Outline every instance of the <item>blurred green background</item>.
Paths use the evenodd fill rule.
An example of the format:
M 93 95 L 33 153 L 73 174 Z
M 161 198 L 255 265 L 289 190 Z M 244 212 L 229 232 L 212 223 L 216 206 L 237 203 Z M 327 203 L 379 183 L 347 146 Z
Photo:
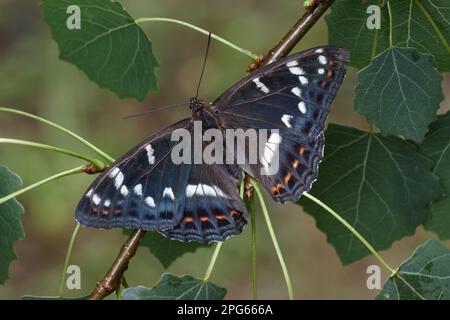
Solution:
M 109 91 L 101 89 L 73 66 L 58 59 L 58 51 L 43 20 L 38 1 L 1 0 L 0 5 L 0 106 L 16 108 L 43 116 L 77 132 L 116 158 L 148 136 L 173 122 L 189 116 L 189 108 L 178 108 L 130 120 L 121 119 L 125 115 L 155 107 L 184 102 L 194 94 L 206 44 L 206 37 L 191 30 L 167 23 L 156 23 L 143 25 L 161 65 L 158 71 L 160 91 L 149 95 L 143 103 L 132 100 L 122 100 Z M 26 210 L 23 220 L 27 238 L 14 244 L 18 259 L 11 264 L 10 277 L 5 286 L 0 286 L 0 298 L 15 299 L 25 294 L 42 295 L 56 295 L 68 241 L 74 227 L 74 208 L 93 177 L 83 174 L 62 179 L 19 197 Z M 378 291 L 366 288 L 366 267 L 377 262 L 371 256 L 349 266 L 342 266 L 333 248 L 327 243 L 326 238 L 315 226 L 314 220 L 295 205 L 278 205 L 269 200 L 270 210 L 275 228 L 290 271 L 296 299 L 372 299 Z M 263 53 L 274 45 L 302 13 L 302 0 L 263 1 L 259 0 L 192 0 L 188 2 L 172 0 L 130 0 L 121 2 L 133 17 L 163 16 L 184 20 L 209 30 L 257 53 Z M 66 290 L 68 296 L 80 296 L 90 292 L 109 267 L 125 239 L 120 230 L 102 231 L 82 229 L 76 242 L 71 264 L 80 265 L 82 272 L 82 290 Z M 242 235 L 226 241 L 211 278 L 213 282 L 228 289 L 227 299 L 251 299 L 251 254 L 250 227 Z M 25 185 L 83 163 L 61 155 L 17 146 L 0 145 L 0 164 L 5 165 L 22 177 Z M 247 57 L 213 41 L 200 96 L 210 101 L 243 76 L 250 61 Z M 257 281 L 259 298 L 286 299 L 287 294 L 280 268 L 262 216 L 258 214 L 258 262 Z M 18 116 L 0 113 L 0 136 L 41 142 L 80 151 L 86 151 L 77 143 L 55 130 Z M 332 108 L 329 121 L 363 128 L 367 127 L 365 120 L 353 111 L 353 91 L 356 71 L 352 68 Z M 140 248 L 126 275 L 130 285 L 152 286 L 165 270 L 146 248 Z M 186 254 L 169 268 L 170 272 L 202 277 L 212 254 L 212 249 L 201 249 L 193 254 Z M 410 255 L 416 246 L 436 236 L 419 228 L 416 236 L 397 241 L 391 249 L 381 253 L 392 266 L 396 266 Z M 327 43 L 327 27 L 322 19 L 302 41 L 296 50 Z M 447 74 L 443 84 L 446 98 L 440 111 L 450 109 L 450 79 Z M 383 283 L 388 275 L 383 269 Z

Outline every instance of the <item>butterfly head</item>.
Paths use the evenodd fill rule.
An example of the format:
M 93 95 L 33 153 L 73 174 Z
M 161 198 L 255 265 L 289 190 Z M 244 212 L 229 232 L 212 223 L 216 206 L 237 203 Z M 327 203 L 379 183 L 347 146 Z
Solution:
M 189 107 L 192 111 L 196 113 L 204 109 L 205 107 L 205 103 L 203 100 L 196 97 L 191 97 L 189 103 Z

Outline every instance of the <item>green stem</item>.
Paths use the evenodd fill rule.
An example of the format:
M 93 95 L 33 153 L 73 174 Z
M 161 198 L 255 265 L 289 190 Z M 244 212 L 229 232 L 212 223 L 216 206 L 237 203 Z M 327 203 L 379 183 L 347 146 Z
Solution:
M 125 276 L 123 274 L 121 281 L 123 287 L 125 288 L 129 288 L 129 285 L 127 281 Z
M 182 21 L 174 19 L 161 17 L 152 17 L 150 18 L 140 18 L 135 20 L 135 23 L 138 24 L 146 22 L 169 22 L 181 25 L 190 28 L 206 35 L 210 35 L 210 32 L 206 30 L 189 23 Z M 225 39 L 220 37 L 215 34 L 211 33 L 211 38 L 212 38 L 222 43 L 239 52 L 248 56 L 254 60 L 258 59 L 258 55 L 257 55 L 246 49 L 244 49 L 236 45 Z
M 288 296 L 290 300 L 294 299 L 292 283 L 289 275 L 285 261 L 278 243 L 271 221 L 262 193 L 257 183 L 252 179 L 252 184 L 257 195 L 264 215 L 269 232 L 279 260 L 285 280 L 288 291 Z
M 252 257 L 252 299 L 255 300 L 257 299 L 256 272 L 256 242 L 256 218 L 254 206 L 254 202 L 252 200 L 244 198 L 245 186 L 245 180 L 242 180 L 240 186 L 240 195 L 241 199 L 245 202 L 246 208 L 250 215 L 251 229 L 251 235 Z
M 69 244 L 66 254 L 66 256 L 63 269 L 61 275 L 61 277 L 59 289 L 58 298 L 62 298 L 64 293 L 64 285 L 66 274 L 67 269 L 71 256 L 74 243 L 80 228 L 80 224 L 77 223 L 73 231 Z
M 203 279 L 205 283 L 206 282 L 210 280 L 209 279 L 210 277 L 215 264 L 219 253 L 223 243 L 222 242 L 218 242 L 215 248 L 209 264 L 207 270 Z
M 371 55 L 371 59 L 372 61 L 375 56 L 377 51 L 378 44 L 379 30 L 380 29 L 375 29 L 374 32 L 374 38 L 372 48 Z M 381 7 L 381 0 L 378 1 L 378 6 Z
M 102 157 L 109 162 L 114 162 L 114 159 L 110 156 L 86 140 L 75 133 L 59 125 L 41 117 L 25 112 L 18 110 L 10 108 L 0 108 L 0 112 L 7 112 L 19 115 L 30 118 L 48 125 L 53 127 L 57 129 L 74 138 L 87 147 Z
M 440 40 L 448 52 L 450 53 L 450 46 L 443 34 L 433 19 L 421 2 L 417 0 L 414 0 L 414 2 L 421 11 L 431 25 Z
M 393 40 L 393 20 L 391 8 L 390 3 L 390 1 L 388 0 L 387 3 L 388 12 L 389 18 L 389 45 L 391 48 L 394 47 Z
M 364 245 L 374 256 L 378 261 L 390 271 L 392 275 L 396 273 L 396 270 L 389 266 L 385 261 L 379 254 L 363 236 L 351 225 L 343 218 L 336 212 L 324 203 L 307 192 L 302 195 L 311 200 L 321 207 L 329 213 L 343 225 L 356 237 L 361 241 Z
M 80 166 L 66 171 L 61 172 L 57 174 L 46 178 L 26 187 L 16 191 L 4 197 L 0 198 L 0 204 L 4 203 L 11 199 L 16 197 L 28 191 L 36 188 L 47 183 L 57 179 L 59 178 L 84 172 L 84 166 Z
M 16 139 L 0 138 L 0 143 L 12 144 L 19 145 L 23 145 L 41 149 L 52 151 L 60 153 L 81 159 L 91 163 L 93 165 L 99 169 L 103 169 L 106 165 L 101 161 L 82 154 L 77 153 L 73 151 L 53 146 L 34 142 Z
M 239 191 L 240 197 L 243 201 L 244 199 L 245 185 L 244 180 L 242 180 L 239 185 Z

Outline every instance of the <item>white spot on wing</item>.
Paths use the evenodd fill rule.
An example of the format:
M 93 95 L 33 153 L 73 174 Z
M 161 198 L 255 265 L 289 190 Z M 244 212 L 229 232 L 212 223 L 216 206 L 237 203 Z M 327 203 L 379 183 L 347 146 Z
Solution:
M 319 68 L 317 72 L 319 73 L 317 74 L 321 74 L 321 75 L 325 73 L 325 70 L 323 68 Z
M 252 80 L 254 82 L 258 89 L 259 89 L 263 92 L 267 94 L 268 93 L 270 92 L 269 88 L 260 81 L 259 78 L 256 78 Z
M 168 197 L 173 200 L 175 199 L 174 194 L 172 188 L 168 187 L 166 187 L 163 192 L 163 197 Z
M 291 122 L 293 118 L 293 116 L 291 115 L 284 114 L 281 119 L 282 121 L 286 126 L 286 127 L 291 128 L 292 128 L 292 126 Z
M 124 175 L 123 174 L 118 167 L 117 167 L 113 169 L 109 175 L 110 178 L 114 178 L 114 184 L 117 190 L 118 189 L 119 189 L 122 184 L 124 179 Z
M 299 76 L 299 80 L 302 85 L 308 84 L 308 80 L 307 78 L 303 76 Z
M 323 65 L 325 65 L 327 62 L 327 58 L 325 56 L 321 55 L 319 55 L 318 58 L 319 63 Z
M 149 197 L 146 197 L 144 201 L 145 201 L 145 202 L 149 207 L 154 208 L 156 207 L 156 205 L 153 198 L 151 196 L 147 196 Z
M 299 97 L 301 97 L 301 89 L 297 87 L 293 87 L 295 88 L 292 88 L 291 92 L 295 95 Z
M 111 205 L 111 201 L 108 199 L 107 198 L 104 202 L 104 206 L 107 207 L 109 207 Z
M 135 186 L 134 189 L 134 193 L 139 196 L 142 196 L 142 186 L 143 185 L 139 184 Z
M 188 197 L 192 197 L 196 194 L 197 190 L 197 185 L 187 185 L 186 190 L 186 196 Z
M 292 67 L 290 68 L 289 69 L 289 70 L 292 74 L 297 75 L 303 75 L 305 73 L 303 69 L 299 67 Z
M 321 48 L 317 49 L 314 51 L 317 53 L 322 53 L 325 51 Z
M 117 167 L 116 167 L 110 172 L 109 176 L 110 178 L 114 178 L 120 171 L 121 170 Z
M 282 140 L 282 137 L 277 133 L 272 133 L 268 140 L 268 143 L 276 144 L 280 144 Z
M 155 151 L 151 145 L 152 144 L 148 144 L 145 148 L 147 152 L 148 161 L 150 165 L 153 165 L 155 163 L 155 159 L 154 152 Z
M 129 193 L 129 192 L 128 188 L 124 185 L 123 185 L 120 190 L 120 192 L 123 196 L 127 196 Z
M 290 61 L 286 63 L 286 66 L 289 67 L 293 67 L 298 65 L 298 61 L 294 60 L 292 61 Z
M 305 102 L 302 101 L 298 103 L 298 107 L 300 112 L 303 114 L 305 114 L 307 111 Z
M 84 196 L 89 197 L 92 195 L 93 191 L 93 189 L 90 189 L 86 194 L 86 195 Z
M 277 133 L 272 133 L 269 138 L 265 145 L 263 158 L 261 160 L 262 163 L 265 168 L 268 168 L 272 161 L 274 157 L 276 152 L 278 152 L 279 146 L 282 140 L 282 137 Z
M 92 200 L 92 202 L 96 205 L 98 205 L 101 201 L 100 197 L 96 194 L 94 194 Z
M 186 190 L 186 196 L 189 197 L 193 197 L 194 195 L 205 196 L 217 197 L 217 196 L 225 198 L 229 198 L 229 196 L 224 193 L 220 188 L 214 185 L 210 186 L 210 185 L 203 184 L 193 185 L 189 184 L 191 185 L 187 185 Z

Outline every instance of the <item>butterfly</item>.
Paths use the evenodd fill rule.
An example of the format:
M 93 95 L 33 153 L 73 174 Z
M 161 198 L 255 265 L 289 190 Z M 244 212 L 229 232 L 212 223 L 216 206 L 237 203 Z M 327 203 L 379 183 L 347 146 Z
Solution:
M 190 105 L 192 116 L 162 130 L 130 150 L 96 178 L 81 198 L 76 210 L 76 220 L 83 226 L 103 229 L 122 228 L 156 231 L 171 239 L 207 243 L 215 241 L 223 241 L 230 236 L 240 234 L 247 222 L 249 215 L 238 193 L 236 186 L 246 173 L 258 180 L 276 202 L 297 201 L 302 193 L 309 191 L 318 174 L 319 163 L 323 157 L 324 141 L 323 131 L 330 106 L 345 76 L 350 54 L 346 49 L 338 46 L 321 46 L 297 53 L 260 68 L 245 77 L 232 86 L 213 102 L 208 104 L 198 98 L 191 98 Z M 263 153 L 256 163 L 226 164 L 184 163 L 176 164 L 171 161 L 171 152 L 178 142 L 171 139 L 171 134 L 177 130 L 193 131 L 194 121 L 200 121 L 205 129 L 265 129 L 271 133 Z M 275 150 L 279 155 L 279 168 L 273 175 L 263 175 L 261 169 Z

